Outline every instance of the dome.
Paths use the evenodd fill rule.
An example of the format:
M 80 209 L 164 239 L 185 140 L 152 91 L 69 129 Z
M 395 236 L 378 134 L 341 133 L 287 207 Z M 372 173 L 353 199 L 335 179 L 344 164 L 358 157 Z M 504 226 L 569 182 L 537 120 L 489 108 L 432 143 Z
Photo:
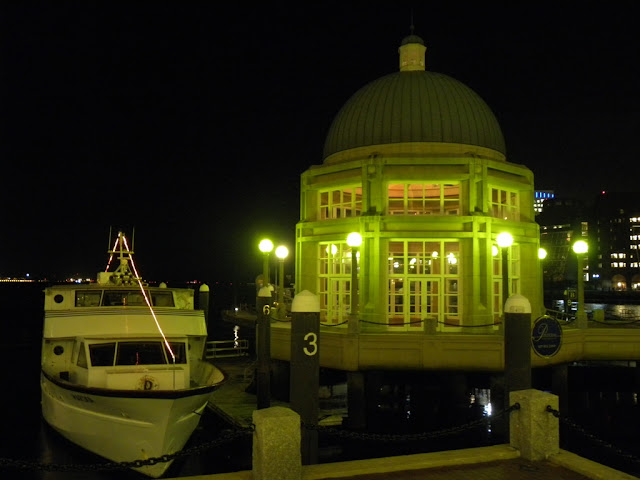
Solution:
M 506 150 L 503 135 L 495 116 L 485 102 L 472 90 L 460 82 L 446 75 L 428 71 L 424 67 L 424 53 L 426 49 L 420 37 L 412 35 L 404 38 L 400 48 L 400 71 L 383 77 L 370 83 L 359 90 L 349 99 L 336 116 L 329 130 L 324 147 L 324 159 L 338 152 L 354 148 L 385 144 L 412 142 L 430 142 L 472 145 L 488 148 L 505 154 Z

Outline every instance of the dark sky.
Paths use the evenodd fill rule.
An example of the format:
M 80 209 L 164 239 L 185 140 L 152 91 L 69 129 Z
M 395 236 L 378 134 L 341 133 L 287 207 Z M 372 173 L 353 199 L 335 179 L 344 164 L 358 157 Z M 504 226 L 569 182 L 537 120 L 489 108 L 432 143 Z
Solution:
M 638 2 L 502 2 L 260 2 L 254 7 L 245 2 L 23 2 L 0 4 L 1 154 L 3 170 L 0 192 L 1 245 L 0 274 L 93 275 L 105 264 L 109 227 L 135 228 L 137 258 L 144 277 L 157 280 L 198 278 L 207 281 L 250 280 L 262 269 L 256 243 L 264 233 L 293 249 L 299 198 L 299 175 L 309 167 L 320 162 L 324 139 L 333 117 L 352 94 L 367 83 L 398 69 L 398 44 L 409 31 L 412 13 L 416 31 L 427 43 L 427 69 L 455 77 L 476 91 L 491 107 L 503 128 L 510 162 L 527 165 L 535 174 L 536 187 L 588 199 L 602 189 L 636 191 L 640 173 L 637 144 L 640 128 Z

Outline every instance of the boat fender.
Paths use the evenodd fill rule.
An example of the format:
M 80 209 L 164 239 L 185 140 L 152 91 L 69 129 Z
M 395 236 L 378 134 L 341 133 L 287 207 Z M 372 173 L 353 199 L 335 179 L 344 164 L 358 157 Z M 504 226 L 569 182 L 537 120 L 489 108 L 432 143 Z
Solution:
M 159 386 L 158 381 L 153 377 L 148 375 L 144 375 L 146 376 L 141 377 L 138 382 L 136 388 L 139 390 L 158 390 Z

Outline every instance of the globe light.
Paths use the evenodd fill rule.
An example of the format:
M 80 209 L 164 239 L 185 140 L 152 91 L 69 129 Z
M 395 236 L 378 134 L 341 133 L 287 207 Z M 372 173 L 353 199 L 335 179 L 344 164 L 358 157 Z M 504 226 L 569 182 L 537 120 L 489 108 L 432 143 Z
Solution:
M 285 246 L 278 246 L 275 251 L 275 255 L 280 259 L 285 259 L 288 255 L 288 248 Z
M 272 251 L 274 246 L 272 241 L 268 239 L 263 239 L 259 244 L 259 248 L 261 252 L 266 253 L 268 253 Z
M 538 258 L 542 260 L 546 258 L 547 256 L 547 251 L 543 248 L 539 248 L 538 253 Z
M 502 248 L 506 248 L 512 245 L 513 243 L 513 238 L 511 234 L 507 232 L 502 232 L 497 236 L 496 240 L 498 244 L 498 246 Z
M 574 243 L 572 247 L 573 251 L 577 254 L 582 254 L 587 253 L 588 249 L 588 245 L 585 241 L 581 240 L 579 240 Z
M 355 232 L 351 232 L 347 237 L 347 245 L 351 247 L 359 247 L 362 243 L 362 237 L 359 233 Z

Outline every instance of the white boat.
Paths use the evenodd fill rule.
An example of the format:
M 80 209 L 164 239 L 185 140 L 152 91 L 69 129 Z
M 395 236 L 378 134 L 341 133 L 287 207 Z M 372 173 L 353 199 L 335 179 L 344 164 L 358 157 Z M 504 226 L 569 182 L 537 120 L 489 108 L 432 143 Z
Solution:
M 97 283 L 52 286 L 45 290 L 41 375 L 42 411 L 45 420 L 57 431 L 72 442 L 113 462 L 131 462 L 170 455 L 182 449 L 197 426 L 211 394 L 225 379 L 224 373 L 204 359 L 207 329 L 203 310 L 194 310 L 194 290 L 186 288 L 148 287 L 139 277 L 125 236 L 120 233 L 114 245 L 106 271 L 99 273 Z M 161 477 L 172 461 L 161 461 L 154 464 L 133 468 L 151 477 Z M 115 256 L 121 263 L 114 272 L 109 272 L 109 265 Z

